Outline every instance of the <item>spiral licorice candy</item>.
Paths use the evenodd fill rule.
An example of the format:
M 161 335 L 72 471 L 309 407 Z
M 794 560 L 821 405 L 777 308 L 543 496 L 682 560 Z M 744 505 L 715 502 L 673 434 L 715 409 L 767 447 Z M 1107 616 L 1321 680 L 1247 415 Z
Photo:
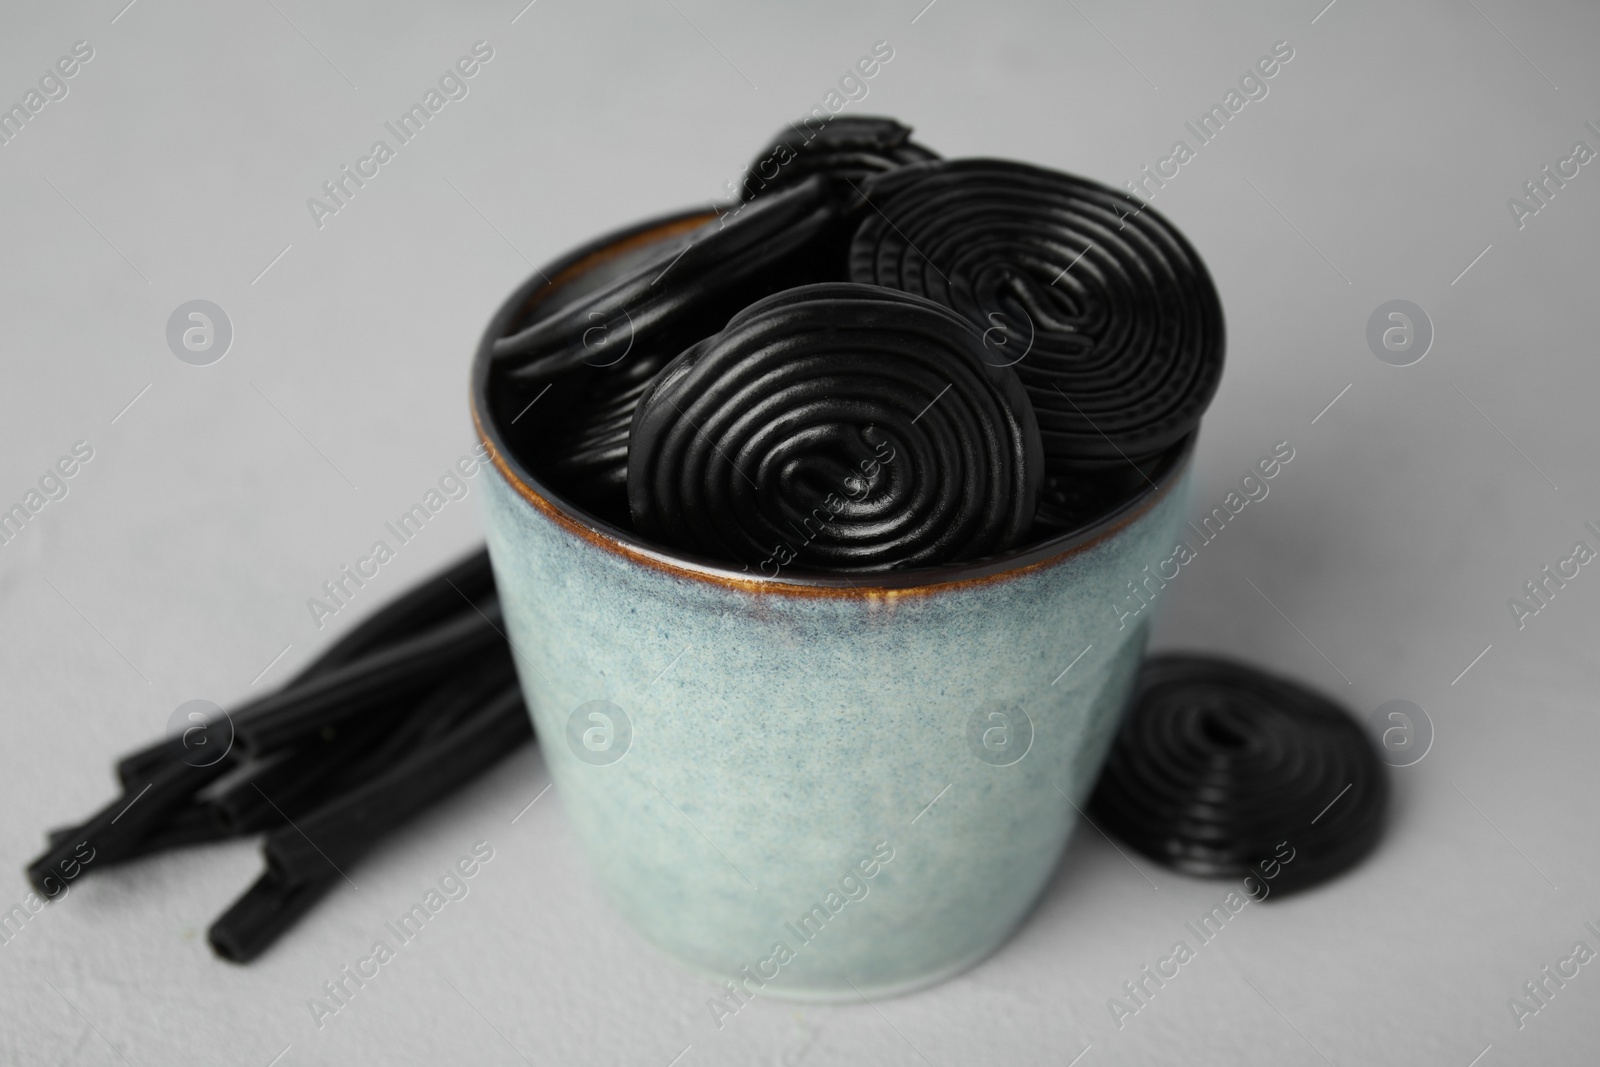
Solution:
M 1388 794 L 1386 772 L 1364 730 L 1334 702 L 1299 685 L 1234 662 L 1201 656 L 1153 656 L 1143 664 L 1134 699 L 1105 767 L 1089 809 L 1101 826 L 1152 858 L 1185 873 L 1207 877 L 1266 877 L 1271 891 L 1290 891 L 1320 883 L 1353 865 L 1373 847 L 1381 833 Z
M 868 116 L 835 116 L 813 131 L 808 119 L 779 132 L 749 166 L 741 196 L 747 200 L 786 188 L 817 172 L 833 175 L 860 186 L 873 176 L 908 164 L 940 158 L 933 151 L 911 140 L 912 129 L 892 119 Z
M 958 315 L 921 298 L 868 286 L 834 283 L 796 288 L 759 301 L 735 316 L 726 328 L 668 364 L 638 406 L 631 432 L 628 493 L 634 525 L 644 534 L 681 550 L 736 561 L 771 577 L 786 566 L 842 572 L 870 572 L 974 559 L 1010 548 L 1030 527 L 1042 471 L 1042 452 L 1032 411 L 1013 371 L 986 363 L 980 333 Z
M 1217 293 L 1200 258 L 1167 219 L 1127 195 L 1081 178 L 1015 162 L 977 159 L 919 163 L 885 172 L 864 187 L 871 205 L 850 248 L 850 278 L 927 296 L 963 314 L 981 329 L 1002 331 L 1018 349 L 1016 368 L 1033 402 L 1052 469 L 1109 467 L 1152 458 L 1192 432 L 1218 386 L 1223 364 L 1223 321 Z
M 637 403 L 667 360 L 655 355 L 638 355 L 595 376 L 588 395 L 576 405 L 558 432 L 552 435 L 545 471 L 552 485 L 579 504 L 604 516 L 627 517 L 626 487 L 630 429 Z

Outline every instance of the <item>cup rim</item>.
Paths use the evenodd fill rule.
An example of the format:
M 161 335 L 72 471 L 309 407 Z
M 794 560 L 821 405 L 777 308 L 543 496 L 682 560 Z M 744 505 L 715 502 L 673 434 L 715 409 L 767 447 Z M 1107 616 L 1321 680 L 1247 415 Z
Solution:
M 497 472 L 526 502 L 567 531 L 616 556 L 682 578 L 751 593 L 848 599 L 879 599 L 915 596 L 1009 579 L 1065 561 L 1121 531 L 1164 499 L 1191 465 L 1199 431 L 1191 432 L 1144 488 L 1090 524 L 1073 528 L 1055 537 L 974 561 L 856 576 L 782 571 L 773 576 L 732 568 L 728 563 L 671 550 L 589 514 L 545 486 L 508 447 L 488 403 L 493 344 L 542 288 L 557 285 L 622 253 L 696 228 L 726 212 L 696 208 L 647 219 L 600 236 L 535 272 L 503 301 L 487 325 L 476 349 L 471 372 L 469 407 L 475 430 Z

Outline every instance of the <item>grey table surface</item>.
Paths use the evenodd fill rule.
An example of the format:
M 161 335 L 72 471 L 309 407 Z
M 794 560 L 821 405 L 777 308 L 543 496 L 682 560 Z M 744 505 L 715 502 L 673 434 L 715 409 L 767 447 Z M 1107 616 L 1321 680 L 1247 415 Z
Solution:
M 464 372 L 482 323 L 534 264 L 629 219 L 715 199 L 772 132 L 817 105 L 898 116 L 943 154 L 1022 157 L 1121 185 L 1163 165 L 1170 176 L 1153 198 L 1206 255 L 1229 313 L 1229 370 L 1204 428 L 1192 507 L 1209 511 L 1256 460 L 1287 440 L 1296 459 L 1169 590 L 1155 645 L 1236 654 L 1332 692 L 1360 716 L 1399 698 L 1423 708 L 1434 738 L 1423 760 L 1394 770 L 1393 828 L 1369 863 L 1316 893 L 1248 909 L 1133 1016 L 1116 1020 L 1107 1004 L 1226 890 L 1168 872 L 1082 829 L 1035 914 L 995 957 L 934 989 L 882 1002 L 816 1007 L 763 999 L 718 1029 L 704 1003 L 713 990 L 643 944 L 597 894 L 536 751 L 526 748 L 385 846 L 262 960 L 243 969 L 212 958 L 203 931 L 260 869 L 254 842 L 177 852 L 79 880 L 68 897 L 12 924 L 0 949 L 0 1061 L 6 1064 L 779 1063 L 1591 1064 L 1600 1034 L 1600 965 L 1587 965 L 1520 1019 L 1509 1002 L 1600 928 L 1595 696 L 1600 573 L 1582 564 L 1533 615 L 1509 603 L 1600 536 L 1594 320 L 1600 181 L 1574 143 L 1600 150 L 1600 8 L 1481 0 L 1418 3 L 978 4 L 965 0 L 739 5 L 694 0 L 417 3 L 77 1 L 7 5 L 0 42 L 0 103 L 39 106 L 0 149 L 0 319 L 6 330 L 0 410 L 0 506 L 23 502 L 64 454 L 93 450 L 0 556 L 0 907 L 26 902 L 21 868 L 49 829 L 111 797 L 110 759 L 162 732 L 174 708 L 194 698 L 230 705 L 279 682 L 366 611 L 479 541 L 478 494 L 449 505 L 343 613 L 318 630 L 305 602 L 470 447 Z M 470 890 L 333 1017 L 316 1020 L 307 1002 L 478 841 L 494 849 Z M 334 214 L 307 205 L 478 42 L 493 57 Z M 203 367 L 176 359 L 165 332 L 173 311 L 198 298 L 223 308 L 233 334 L 224 358 Z M 1369 317 L 1396 298 L 1421 306 L 1434 335 L 1421 361 L 1380 360 L 1366 338 Z M 1190 128 L 1280 41 L 1294 56 L 1203 146 Z M 894 54 L 855 99 L 827 96 L 878 41 Z M 93 57 L 46 77 L 80 40 Z M 1164 164 L 1181 138 L 1194 158 Z

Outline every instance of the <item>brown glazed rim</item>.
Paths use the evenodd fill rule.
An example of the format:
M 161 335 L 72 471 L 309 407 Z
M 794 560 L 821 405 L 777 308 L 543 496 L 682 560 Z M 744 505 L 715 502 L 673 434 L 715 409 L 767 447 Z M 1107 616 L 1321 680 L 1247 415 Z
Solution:
M 507 448 L 487 402 L 493 341 L 506 334 L 510 323 L 543 298 L 545 291 L 626 252 L 694 229 L 720 214 L 715 211 L 695 210 L 652 219 L 598 238 L 533 275 L 504 302 L 485 330 L 474 360 L 469 401 L 474 426 L 497 471 L 524 500 L 563 529 L 597 547 L 629 561 L 671 575 L 748 593 L 835 599 L 886 600 L 932 594 L 1007 580 L 1059 563 L 1115 535 L 1145 513 L 1168 494 L 1192 461 L 1196 437 L 1193 433 L 1145 489 L 1093 523 L 1007 553 L 967 563 L 859 576 L 784 573 L 771 577 L 733 569 L 723 563 L 673 552 L 585 513 L 543 485 Z

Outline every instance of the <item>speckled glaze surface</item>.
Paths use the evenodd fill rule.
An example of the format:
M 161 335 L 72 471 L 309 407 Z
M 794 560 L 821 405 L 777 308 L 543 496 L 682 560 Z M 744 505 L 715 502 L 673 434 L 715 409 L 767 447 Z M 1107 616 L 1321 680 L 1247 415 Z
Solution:
M 628 921 L 679 962 L 749 996 L 831 999 L 905 991 L 950 975 L 991 953 L 1018 927 L 1052 875 L 1118 725 L 1143 650 L 1150 611 L 1118 617 L 1144 567 L 1169 556 L 1182 520 L 1189 453 L 1177 458 L 1142 495 L 1088 530 L 985 564 L 853 581 L 761 576 L 673 556 L 565 507 L 506 451 L 486 402 L 487 366 L 481 351 L 473 389 L 474 418 L 497 463 L 485 495 L 488 544 L 521 679 L 546 764 L 600 884 Z M 712 1013 L 737 1011 L 738 998 L 711 1000 Z

